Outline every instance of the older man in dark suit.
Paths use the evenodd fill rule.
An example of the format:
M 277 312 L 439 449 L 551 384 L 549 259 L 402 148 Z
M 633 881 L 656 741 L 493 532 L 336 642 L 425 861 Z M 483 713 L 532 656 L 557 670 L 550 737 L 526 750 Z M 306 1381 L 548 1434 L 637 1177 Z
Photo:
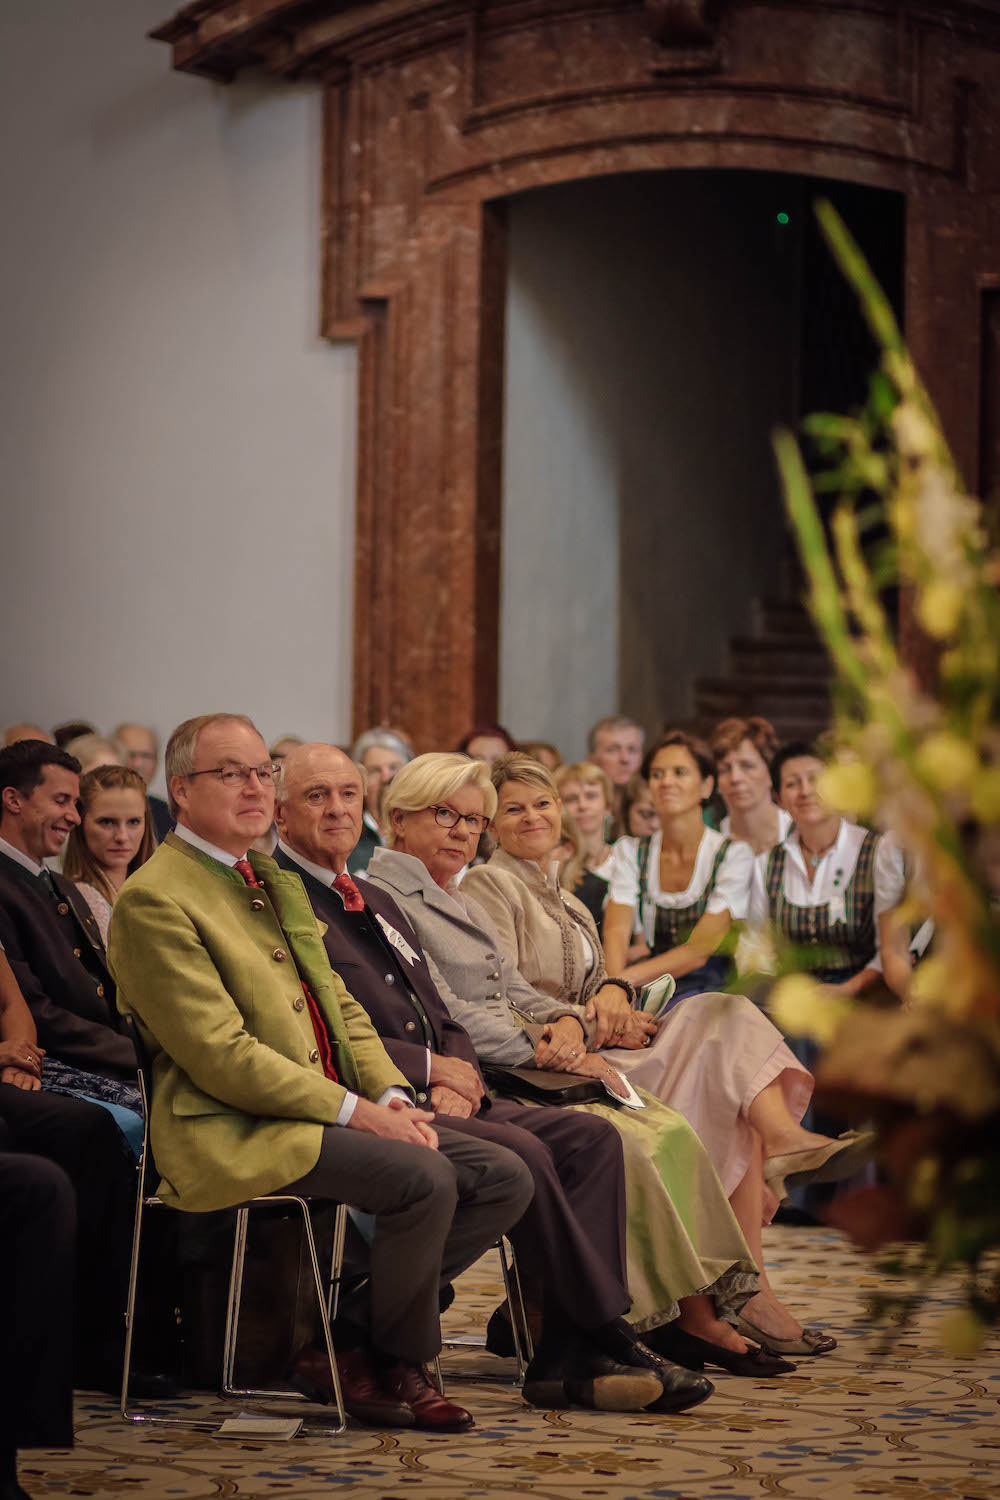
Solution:
M 645 1406 L 654 1411 L 679 1410 L 704 1398 L 711 1386 L 644 1350 L 620 1319 L 629 1306 L 624 1257 L 624 1173 L 619 1136 L 602 1120 L 554 1108 L 535 1108 L 488 1097 L 469 1036 L 450 1016 L 435 988 L 417 938 L 390 897 L 364 880 L 356 883 L 347 872 L 347 860 L 360 835 L 364 800 L 363 771 L 337 748 L 316 743 L 294 750 L 281 765 L 276 813 L 279 832 L 277 863 L 300 874 L 317 915 L 326 926 L 324 941 L 331 964 L 369 1014 L 390 1056 L 417 1092 L 417 1098 L 452 1128 L 504 1145 L 522 1157 L 533 1174 L 536 1195 L 510 1236 L 524 1265 L 541 1278 L 544 1305 L 542 1342 L 525 1383 L 525 1399 L 539 1398 L 538 1404 L 595 1403 L 615 1365 L 654 1371 L 664 1390 Z M 502 1332 L 493 1321 L 492 1341 Z

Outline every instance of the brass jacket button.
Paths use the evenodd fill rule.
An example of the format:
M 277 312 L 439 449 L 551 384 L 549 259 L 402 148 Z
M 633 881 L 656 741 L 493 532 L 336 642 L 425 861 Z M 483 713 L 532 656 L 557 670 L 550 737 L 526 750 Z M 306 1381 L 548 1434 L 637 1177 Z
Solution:
M 305 1006 L 305 999 L 300 995 L 293 1000 L 293 1009 L 298 1012 L 302 1011 Z
M 315 1048 L 309 1052 L 309 1060 L 311 1063 L 315 1063 L 319 1061 L 319 1050 Z
M 409 1032 L 413 1032 L 416 1028 L 416 1023 L 411 1020 L 407 1022 L 406 1021 L 404 1029 Z
M 264 909 L 265 904 L 260 898 L 254 898 L 250 903 L 250 909 L 254 911 L 259 911 Z
M 57 907 L 57 913 L 64 916 L 69 913 L 69 905 L 65 902 L 60 902 Z
M 286 960 L 287 956 L 286 950 L 279 947 L 274 950 L 272 956 L 275 961 L 282 962 Z
M 384 980 L 387 985 L 393 985 L 395 981 L 394 975 L 390 973 L 384 976 Z
M 427 1102 L 427 1094 L 424 1092 L 419 1092 L 416 1096 L 417 1102 L 422 1104 Z
M 98 984 L 97 987 L 96 992 L 99 997 L 103 998 L 104 994 L 104 988 L 102 984 Z
M 79 947 L 75 947 L 73 950 L 74 957 L 81 958 L 81 950 Z

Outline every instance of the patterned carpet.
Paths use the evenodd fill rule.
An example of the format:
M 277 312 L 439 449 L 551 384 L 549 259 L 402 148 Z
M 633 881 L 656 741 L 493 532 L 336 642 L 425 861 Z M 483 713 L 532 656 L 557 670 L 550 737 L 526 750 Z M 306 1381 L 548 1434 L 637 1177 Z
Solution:
M 446 1350 L 443 1360 L 448 1392 L 475 1412 L 476 1431 L 465 1437 L 433 1437 L 355 1429 L 337 1439 L 303 1435 L 285 1444 L 225 1443 L 208 1435 L 168 1427 L 140 1430 L 122 1425 L 107 1398 L 78 1397 L 76 1449 L 70 1452 L 24 1453 L 20 1480 L 33 1497 L 72 1496 L 100 1500 L 140 1495 L 151 1500 L 201 1500 L 205 1497 L 372 1497 L 399 1500 L 417 1493 L 426 1500 L 494 1500 L 530 1494 L 538 1500 L 653 1500 L 710 1496 L 739 1500 L 761 1497 L 897 1497 L 901 1500 L 979 1500 L 1000 1495 L 1000 1338 L 973 1360 L 955 1360 L 937 1343 L 937 1323 L 957 1303 L 953 1289 L 939 1290 L 917 1326 L 883 1356 L 863 1319 L 866 1294 L 879 1284 L 871 1263 L 853 1254 L 837 1234 L 825 1230 L 772 1228 L 767 1247 L 776 1285 L 796 1312 L 839 1336 L 840 1346 L 832 1356 L 800 1361 L 796 1375 L 757 1382 L 713 1373 L 717 1394 L 687 1417 L 610 1416 L 584 1411 L 542 1413 L 526 1408 L 511 1381 L 514 1367 L 480 1352 Z M 464 1276 L 446 1326 L 452 1334 L 481 1330 L 500 1293 L 497 1260 L 493 1254 Z M 209 1400 L 181 1402 L 161 1413 L 233 1415 L 234 1406 Z M 289 1409 L 322 1417 L 322 1407 Z

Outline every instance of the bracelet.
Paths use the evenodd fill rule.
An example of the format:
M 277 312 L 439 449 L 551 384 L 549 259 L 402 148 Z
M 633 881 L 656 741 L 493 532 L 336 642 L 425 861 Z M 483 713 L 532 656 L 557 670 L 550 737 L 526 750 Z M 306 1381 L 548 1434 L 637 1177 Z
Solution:
M 617 987 L 623 990 L 628 997 L 630 1005 L 634 1008 L 637 1000 L 637 992 L 634 986 L 628 981 L 622 978 L 616 978 L 606 977 L 602 984 L 609 984 Z

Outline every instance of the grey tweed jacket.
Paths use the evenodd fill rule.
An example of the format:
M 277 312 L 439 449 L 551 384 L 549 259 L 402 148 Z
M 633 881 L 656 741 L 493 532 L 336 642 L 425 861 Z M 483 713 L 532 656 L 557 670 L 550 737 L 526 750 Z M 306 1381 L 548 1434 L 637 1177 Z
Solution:
M 530 1065 L 541 1027 L 565 1014 L 581 1020 L 580 1010 L 543 994 L 529 985 L 503 950 L 498 933 L 486 912 L 475 901 L 443 891 L 433 880 L 423 863 L 411 855 L 380 847 L 373 854 L 365 878 L 391 895 L 417 934 L 432 977 L 453 1019 L 467 1031 L 481 1061 L 509 1066 Z

